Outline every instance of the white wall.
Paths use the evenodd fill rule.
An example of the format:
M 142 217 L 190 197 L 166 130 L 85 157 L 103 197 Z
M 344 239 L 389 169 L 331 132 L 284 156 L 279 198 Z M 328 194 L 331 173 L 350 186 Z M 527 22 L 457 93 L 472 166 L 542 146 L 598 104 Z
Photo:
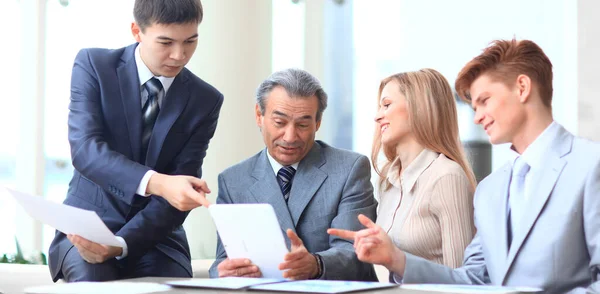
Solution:
M 578 81 L 577 94 L 577 103 L 571 99 L 571 103 L 578 105 L 578 125 L 579 135 L 593 140 L 600 141 L 600 76 L 599 72 L 600 62 L 600 20 L 596 14 L 600 9 L 600 2 L 596 0 L 578 0 L 578 15 L 577 20 L 578 30 L 577 51 L 578 55 L 577 64 L 577 76 Z

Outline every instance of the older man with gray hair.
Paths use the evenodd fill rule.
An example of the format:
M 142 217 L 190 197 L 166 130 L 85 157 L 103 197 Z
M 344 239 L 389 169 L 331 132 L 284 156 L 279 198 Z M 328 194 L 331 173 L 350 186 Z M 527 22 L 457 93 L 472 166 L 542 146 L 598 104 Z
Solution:
M 327 105 L 327 95 L 316 78 L 306 71 L 295 69 L 287 69 L 272 74 L 259 87 L 256 94 L 256 120 L 267 148 L 250 158 L 227 169 L 219 175 L 219 186 L 217 203 L 268 203 L 273 206 L 290 251 L 279 266 L 284 271 L 283 278 L 298 279 L 356 280 L 377 281 L 372 265 L 363 263 L 356 258 L 352 242 L 326 234 L 329 227 L 356 230 L 362 227 L 356 218 L 360 214 L 376 218 L 376 204 L 370 179 L 369 158 L 356 153 L 332 147 L 321 141 L 315 141 L 315 135 L 320 126 L 323 113 Z M 260 269 L 248 259 L 228 259 L 220 239 L 217 246 L 216 260 L 209 272 L 212 278 L 232 276 L 261 277 Z

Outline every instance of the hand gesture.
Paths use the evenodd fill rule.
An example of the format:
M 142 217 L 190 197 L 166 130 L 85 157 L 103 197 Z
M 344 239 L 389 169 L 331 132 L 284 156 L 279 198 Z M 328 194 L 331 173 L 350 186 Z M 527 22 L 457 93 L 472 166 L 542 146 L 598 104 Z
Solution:
M 405 263 L 405 256 L 403 252 L 395 246 L 390 238 L 383 229 L 372 221 L 367 217 L 362 214 L 358 216 L 360 223 L 367 228 L 356 232 L 347 230 L 337 229 L 328 229 L 328 233 L 342 238 L 354 241 L 354 246 L 358 259 L 365 262 L 382 265 L 391 271 L 403 275 Z
M 152 175 L 148 184 L 147 192 L 164 198 L 174 207 L 181 211 L 188 211 L 200 206 L 208 207 L 210 203 L 206 198 L 206 194 L 211 192 L 204 180 L 189 176 L 173 176 L 157 173 Z
M 303 243 L 296 233 L 289 229 L 286 232 L 291 242 L 291 251 L 284 256 L 284 262 L 279 265 L 279 270 L 286 270 L 283 274 L 283 278 L 289 278 L 295 280 L 299 280 L 308 279 L 316 277 L 319 272 L 318 263 L 315 256 L 308 252 Z

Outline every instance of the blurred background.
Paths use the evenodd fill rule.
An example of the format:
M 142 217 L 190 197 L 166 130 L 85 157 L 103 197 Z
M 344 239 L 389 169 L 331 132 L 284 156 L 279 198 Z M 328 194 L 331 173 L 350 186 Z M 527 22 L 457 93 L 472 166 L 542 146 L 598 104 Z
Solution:
M 330 97 L 318 138 L 332 145 L 370 155 L 377 93 L 380 80 L 390 74 L 430 67 L 439 70 L 452 84 L 460 68 L 494 39 L 531 39 L 542 47 L 554 65 L 554 93 L 553 108 L 555 119 L 574 134 L 600 141 L 600 84 L 597 70 L 600 66 L 600 21 L 593 12 L 600 10 L 600 2 L 593 0 L 286 0 L 203 0 L 205 16 L 199 30 L 199 46 L 187 68 L 223 92 L 225 99 L 215 136 L 211 143 L 202 169 L 211 190 L 210 201 L 217 196 L 217 175 L 224 169 L 260 151 L 265 146 L 254 121 L 254 92 L 259 83 L 273 71 L 289 67 L 307 69 L 321 80 Z M 0 0 L 0 15 L 2 66 L 0 73 L 0 185 L 38 195 L 59 202 L 64 199 L 73 170 L 67 138 L 67 118 L 72 64 L 77 51 L 85 47 L 119 48 L 134 42 L 131 32 L 133 0 Z M 55 230 L 33 220 L 0 189 L 0 254 L 16 252 L 15 235 L 26 253 L 47 252 Z M 508 146 L 491 146 L 482 130 L 473 124 L 473 114 L 469 106 L 459 103 L 459 120 L 461 136 L 479 179 L 504 163 L 508 157 Z M 185 223 L 193 258 L 214 258 L 216 241 L 215 228 L 204 207 L 191 212 Z

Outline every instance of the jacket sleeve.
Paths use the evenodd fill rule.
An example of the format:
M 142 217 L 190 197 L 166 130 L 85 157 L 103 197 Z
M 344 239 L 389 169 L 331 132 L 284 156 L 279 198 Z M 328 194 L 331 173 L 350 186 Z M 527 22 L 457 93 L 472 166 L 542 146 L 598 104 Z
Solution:
M 68 123 L 68 137 L 71 149 L 71 155 L 73 166 L 85 177 L 98 185 L 105 191 L 131 205 L 138 186 L 142 178 L 149 168 L 131 160 L 125 156 L 111 149 L 107 142 L 105 136 L 104 119 L 101 106 L 101 93 L 97 75 L 92 65 L 88 51 L 84 49 L 77 54 L 72 73 Z
M 338 208 L 337 214 L 334 218 L 331 224 L 332 228 L 351 230 L 355 231 L 363 228 L 358 219 L 358 214 L 363 214 L 373 220 L 376 218 L 376 208 L 377 204 L 373 195 L 373 189 L 370 179 L 370 168 L 369 161 L 365 156 L 360 156 L 354 163 L 349 173 L 349 175 L 344 185 L 342 198 Z M 369 264 L 359 261 L 355 253 L 353 242 L 334 236 L 329 236 L 330 249 L 320 252 L 315 252 L 322 257 L 323 265 L 323 273 L 320 279 L 333 280 L 366 280 L 377 281 L 373 266 Z
M 489 278 L 480 240 L 477 233 L 465 251 L 465 258 L 462 267 L 455 269 L 406 253 L 406 260 L 405 271 L 402 282 L 405 283 L 425 283 L 448 284 L 469 284 L 480 285 L 492 283 Z
M 464 259 L 461 267 L 454 269 L 405 252 L 406 260 L 404 276 L 402 277 L 395 275 L 396 279 L 401 278 L 403 283 L 426 283 L 449 284 L 467 284 L 482 285 L 491 283 L 489 276 L 479 233 L 476 233 L 464 252 Z M 477 189 L 473 201 L 477 203 L 477 197 L 480 189 Z M 477 217 L 475 213 L 473 219 L 476 227 L 477 225 Z
M 573 289 L 570 293 L 596 293 L 600 292 L 600 161 L 598 161 L 592 169 L 586 181 L 583 198 L 583 210 L 584 228 L 587 246 L 590 258 L 590 262 L 589 266 L 592 284 L 587 289 L 581 288 Z

